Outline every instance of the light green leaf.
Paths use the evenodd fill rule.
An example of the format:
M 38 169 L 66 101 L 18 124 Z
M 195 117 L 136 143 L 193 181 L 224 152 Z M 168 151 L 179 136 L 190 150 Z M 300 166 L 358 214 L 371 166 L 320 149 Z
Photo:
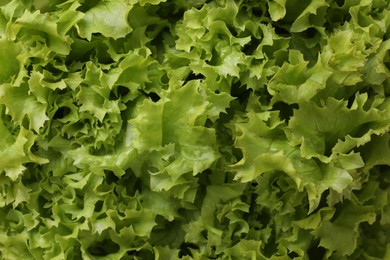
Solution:
M 303 156 L 307 158 L 316 157 L 326 162 L 325 153 L 331 154 L 333 148 L 339 139 L 346 137 L 349 133 L 353 135 L 365 130 L 367 125 L 374 125 L 377 121 L 381 121 L 381 115 L 377 109 L 372 109 L 365 111 L 363 107 L 367 100 L 367 95 L 364 94 L 360 95 L 357 94 L 353 105 L 349 110 L 346 103 L 332 98 L 329 98 L 323 106 L 319 106 L 312 102 L 302 103 L 299 109 L 294 112 L 294 115 L 290 122 L 289 127 L 294 139 L 301 144 L 301 151 Z
M 70 46 L 72 41 L 69 36 L 65 35 L 65 31 L 59 33 L 57 26 L 57 21 L 51 16 L 47 14 L 42 14 L 37 11 L 33 13 L 27 11 L 11 25 L 10 32 L 10 39 L 15 40 L 17 36 L 23 38 L 27 41 L 37 39 L 47 44 L 50 49 L 60 54 L 64 55 L 68 54 L 70 50 Z M 38 37 L 30 37 L 35 34 Z M 29 38 L 26 38 L 28 34 Z
M 283 65 L 270 81 L 268 87 L 269 92 L 273 95 L 273 102 L 275 103 L 281 101 L 288 104 L 306 102 L 312 99 L 318 92 L 326 87 L 327 81 L 332 74 L 332 72 L 323 64 L 324 62 L 320 56 L 317 62 L 312 68 L 308 68 L 308 62 L 303 59 L 303 55 L 299 52 L 294 50 L 289 51 L 291 64 L 285 62 Z
M 132 31 L 127 21 L 127 14 L 130 9 L 129 5 L 122 1 L 112 0 L 114 1 L 101 1 L 96 5 L 87 11 L 84 16 L 77 24 L 78 31 L 81 37 L 91 40 L 92 34 L 97 33 L 101 33 L 102 35 L 116 39 L 124 37 Z
M 286 12 L 286 10 L 285 6 L 286 0 L 269 0 L 268 3 L 270 16 L 273 21 L 277 21 L 281 19 L 285 16 Z
M 8 82 L 14 77 L 16 77 L 19 71 L 20 67 L 19 61 L 18 61 L 17 57 L 19 53 L 21 50 L 20 45 L 14 43 L 7 40 L 1 39 L 0 40 L 0 59 L 4 64 L 4 65 L 0 67 L 0 84 L 2 84 Z
M 42 128 L 47 120 L 50 120 L 46 114 L 47 105 L 41 103 L 36 100 L 35 96 L 29 94 L 29 87 L 25 84 L 19 87 L 15 87 L 10 85 L 2 85 L 0 91 L 1 89 L 0 98 L 0 104 L 4 104 L 6 107 L 6 113 L 12 116 L 13 120 L 22 126 L 25 116 L 27 116 L 29 123 L 29 128 L 37 132 Z

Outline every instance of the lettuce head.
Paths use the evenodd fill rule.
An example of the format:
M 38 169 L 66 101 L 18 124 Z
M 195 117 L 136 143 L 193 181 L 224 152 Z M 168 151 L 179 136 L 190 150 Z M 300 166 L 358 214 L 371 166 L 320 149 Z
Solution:
M 0 0 L 0 259 L 21 259 L 86 259 L 280 259 L 390 259 L 390 2 L 385 0 L 44 0 Z

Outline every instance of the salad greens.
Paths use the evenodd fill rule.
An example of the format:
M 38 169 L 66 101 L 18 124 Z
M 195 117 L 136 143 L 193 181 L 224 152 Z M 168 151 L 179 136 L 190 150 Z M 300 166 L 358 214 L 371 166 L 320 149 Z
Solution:
M 371 259 L 390 259 L 390 3 L 386 0 L 44 0 L 0 0 L 0 259 L 8 259 Z

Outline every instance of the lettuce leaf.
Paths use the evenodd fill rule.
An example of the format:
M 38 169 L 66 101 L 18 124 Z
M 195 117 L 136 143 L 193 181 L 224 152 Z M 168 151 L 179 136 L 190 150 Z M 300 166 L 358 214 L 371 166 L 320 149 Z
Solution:
M 390 5 L 388 1 L 272 0 L 253 1 L 249 0 L 126 0 L 40 0 L 30 1 L 0 0 L 0 171 L 0 259 L 331 259 L 388 259 L 390 255 L 390 71 Z

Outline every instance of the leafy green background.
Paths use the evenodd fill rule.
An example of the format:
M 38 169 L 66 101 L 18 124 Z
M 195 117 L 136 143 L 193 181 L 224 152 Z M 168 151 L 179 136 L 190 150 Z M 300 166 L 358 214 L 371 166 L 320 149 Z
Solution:
M 353 259 L 388 259 L 390 255 L 390 55 L 390 6 L 387 0 L 115 0 L 0 0 L 0 259 Z

